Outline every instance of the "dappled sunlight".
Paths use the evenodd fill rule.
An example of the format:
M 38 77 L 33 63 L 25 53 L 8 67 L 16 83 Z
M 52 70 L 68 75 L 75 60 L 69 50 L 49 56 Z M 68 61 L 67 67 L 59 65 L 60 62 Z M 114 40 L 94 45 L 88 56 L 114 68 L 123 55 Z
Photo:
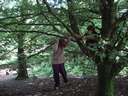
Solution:
M 0 69 L 0 81 L 2 81 L 15 78 L 17 73 L 16 71 L 12 70 L 11 70 L 8 68 L 4 69 Z
M 128 96 L 128 4 L 127 0 L 0 0 L 0 96 Z

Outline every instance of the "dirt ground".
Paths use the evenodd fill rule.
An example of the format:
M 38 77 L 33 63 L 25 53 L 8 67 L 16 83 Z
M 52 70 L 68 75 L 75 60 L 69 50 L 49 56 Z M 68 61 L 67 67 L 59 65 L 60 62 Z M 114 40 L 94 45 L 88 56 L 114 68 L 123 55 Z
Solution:
M 59 90 L 54 90 L 53 85 L 54 85 L 53 78 L 34 77 L 30 79 L 26 80 L 18 80 L 18 81 L 14 79 L 10 78 L 10 76 L 9 75 L 5 75 L 8 77 L 1 76 L 0 74 L 0 96 L 95 96 L 95 94 L 97 87 L 97 78 L 92 76 L 92 77 L 79 78 L 77 77 L 70 77 L 69 80 L 68 84 L 64 84 L 61 78 L 61 86 Z M 127 93 L 128 87 L 128 78 L 126 77 L 124 78 L 119 78 L 115 80 L 115 96 L 128 96 L 128 91 Z

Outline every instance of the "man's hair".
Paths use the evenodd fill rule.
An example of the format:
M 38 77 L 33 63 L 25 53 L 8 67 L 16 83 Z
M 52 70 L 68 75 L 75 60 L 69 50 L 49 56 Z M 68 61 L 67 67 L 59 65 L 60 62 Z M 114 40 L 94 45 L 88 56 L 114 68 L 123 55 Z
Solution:
M 64 47 L 66 46 L 66 42 L 65 42 L 64 38 L 60 38 L 62 39 L 59 39 L 59 47 L 63 48 Z

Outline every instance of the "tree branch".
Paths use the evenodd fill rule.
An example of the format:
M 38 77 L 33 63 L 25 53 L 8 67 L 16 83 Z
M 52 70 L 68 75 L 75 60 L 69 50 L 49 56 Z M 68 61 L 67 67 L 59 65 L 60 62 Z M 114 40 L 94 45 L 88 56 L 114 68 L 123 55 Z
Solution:
M 0 30 L 0 32 L 9 33 L 7 32 L 12 33 L 22 32 L 25 33 L 38 33 L 46 35 L 59 37 L 61 38 L 64 37 L 56 34 L 54 34 L 45 32 L 37 31 L 33 31 L 21 30 L 12 30 L 10 31 Z
M 11 25 L 40 25 L 49 26 L 53 26 L 51 25 L 53 24 L 43 23 L 37 23 L 39 24 L 31 23 L 22 23 L 13 22 L 9 23 L 3 23 L 4 26 Z M 57 26 L 61 26 L 61 24 L 56 24 L 58 23 L 54 24 L 53 25 Z M 0 23 L 1 23 L 1 22 L 0 21 Z
M 52 46 L 55 42 L 50 42 L 48 46 L 44 48 L 42 48 L 37 52 L 28 56 L 27 55 L 27 59 L 31 59 L 30 58 L 39 54 L 46 51 L 46 50 Z
M 43 1 L 47 8 L 49 12 L 50 13 L 63 25 L 66 29 L 67 31 L 71 33 L 73 31 L 71 31 L 69 27 L 68 29 L 68 27 L 60 18 L 56 16 L 50 7 L 47 1 L 45 0 L 43 0 Z
M 116 20 L 116 25 L 118 25 L 123 21 L 125 21 L 128 17 L 128 10 L 124 13 L 123 13 L 121 17 Z
M 46 20 L 50 23 L 54 30 L 60 33 L 62 32 L 51 22 L 45 14 L 42 14 Z M 36 0 L 37 4 L 40 9 L 42 9 L 42 8 L 38 0 Z M 41 11 L 42 13 L 42 10 Z
M 11 19 L 20 17 L 29 16 L 33 15 L 34 16 L 42 15 L 42 13 L 49 13 L 46 11 L 42 11 L 44 12 L 36 13 L 24 14 L 23 15 L 11 16 L 3 18 L 0 18 L 0 22 L 1 21 L 8 19 Z

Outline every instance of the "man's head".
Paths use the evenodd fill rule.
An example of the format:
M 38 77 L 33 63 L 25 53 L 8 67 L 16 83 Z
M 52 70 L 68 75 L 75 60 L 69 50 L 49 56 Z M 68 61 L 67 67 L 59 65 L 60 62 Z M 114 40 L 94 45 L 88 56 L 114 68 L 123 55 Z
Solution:
M 88 31 L 90 32 L 94 32 L 95 30 L 95 29 L 93 25 L 89 25 L 87 28 Z
M 60 38 L 59 41 L 59 47 L 63 48 L 64 47 L 66 46 L 66 43 L 64 38 Z

